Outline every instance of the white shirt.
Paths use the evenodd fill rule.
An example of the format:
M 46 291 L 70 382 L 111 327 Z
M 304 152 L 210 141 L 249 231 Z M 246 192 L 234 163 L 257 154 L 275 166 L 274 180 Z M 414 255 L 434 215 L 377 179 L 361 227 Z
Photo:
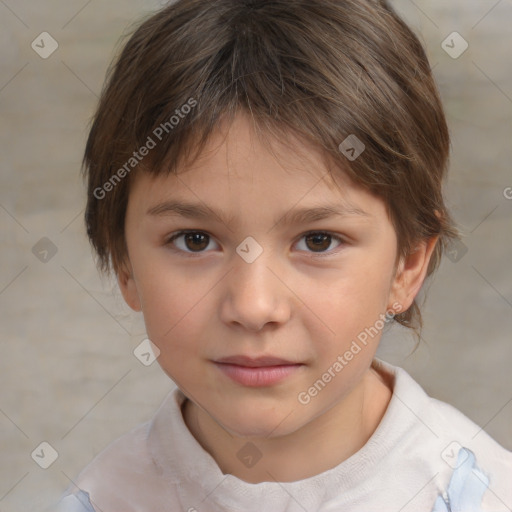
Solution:
M 393 395 L 383 418 L 368 442 L 356 453 L 332 469 L 303 480 L 286 483 L 267 482 L 252 484 L 222 472 L 214 460 L 193 437 L 184 422 L 181 410 L 185 397 L 179 389 L 172 390 L 150 423 L 141 425 L 112 443 L 83 470 L 76 482 L 81 492 L 74 488 L 68 491 L 75 494 L 63 499 L 58 510 L 64 512 L 92 511 L 111 512 L 331 512 L 395 512 L 482 511 L 503 512 L 512 510 L 512 453 L 499 445 L 474 423 L 453 407 L 430 397 L 404 370 L 376 360 L 373 366 L 380 372 L 391 374 L 393 383 Z

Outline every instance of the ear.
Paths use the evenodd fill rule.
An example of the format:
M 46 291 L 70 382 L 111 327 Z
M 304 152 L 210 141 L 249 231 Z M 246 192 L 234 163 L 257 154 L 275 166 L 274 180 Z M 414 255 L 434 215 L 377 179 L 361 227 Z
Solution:
M 420 242 L 416 247 L 406 258 L 401 260 L 392 283 L 390 298 L 393 300 L 389 303 L 398 302 L 402 307 L 402 312 L 407 310 L 413 302 L 423 283 L 427 273 L 429 263 L 434 249 L 439 237 L 437 236 Z
M 119 286 L 125 301 L 133 310 L 138 312 L 142 310 L 142 304 L 138 292 L 131 265 L 129 261 L 125 261 L 117 273 L 117 278 Z

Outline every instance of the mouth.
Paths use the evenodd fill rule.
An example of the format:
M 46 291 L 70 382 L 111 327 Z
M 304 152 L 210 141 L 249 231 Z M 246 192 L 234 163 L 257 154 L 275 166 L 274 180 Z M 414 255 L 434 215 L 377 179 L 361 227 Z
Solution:
M 283 359 L 278 357 L 268 356 L 253 357 L 241 355 L 236 355 L 219 359 L 214 362 L 224 364 L 229 364 L 253 368 L 264 367 L 282 366 L 300 364 L 300 363 Z
M 300 363 L 272 356 L 264 356 L 255 358 L 239 355 L 224 358 L 213 361 L 215 365 L 223 374 L 239 384 L 250 387 L 257 387 L 270 386 L 282 381 L 295 373 L 304 365 Z

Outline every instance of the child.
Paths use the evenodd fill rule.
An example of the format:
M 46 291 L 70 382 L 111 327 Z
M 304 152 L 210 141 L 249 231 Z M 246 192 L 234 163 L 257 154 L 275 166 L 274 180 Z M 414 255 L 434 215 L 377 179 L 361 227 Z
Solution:
M 384 0 L 178 0 L 146 20 L 133 34 L 117 60 L 103 92 L 85 150 L 84 167 L 88 181 L 87 230 L 103 271 L 114 270 L 127 305 L 143 313 L 148 336 L 163 370 L 177 384 L 152 420 L 113 442 L 81 474 L 59 503 L 59 511 L 143 512 L 284 511 L 407 512 L 512 511 L 512 455 L 456 409 L 429 397 L 405 371 L 374 358 L 383 328 L 395 321 L 420 333 L 421 315 L 415 300 L 424 280 L 434 272 L 448 243 L 458 236 L 441 194 L 449 152 L 449 134 L 439 97 L 422 44 Z

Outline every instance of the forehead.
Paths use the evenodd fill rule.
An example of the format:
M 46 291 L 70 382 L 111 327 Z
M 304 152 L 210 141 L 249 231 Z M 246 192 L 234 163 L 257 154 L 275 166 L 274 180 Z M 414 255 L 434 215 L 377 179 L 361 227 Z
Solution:
M 285 130 L 279 133 L 279 138 L 275 138 L 261 127 L 261 122 L 255 122 L 248 113 L 241 111 L 231 120 L 224 119 L 211 135 L 207 143 L 197 159 L 189 164 L 183 163 L 177 172 L 182 176 L 197 171 L 202 172 L 210 169 L 214 170 L 217 177 L 236 178 L 247 179 L 249 175 L 255 180 L 260 176 L 265 176 L 267 170 L 271 170 L 276 177 L 295 181 L 317 179 L 328 176 L 325 155 L 317 148 L 296 134 Z M 338 169 L 341 181 L 345 175 L 342 171 Z
M 142 172 L 135 174 L 130 193 L 130 202 L 154 213 L 162 203 L 177 202 L 216 205 L 223 209 L 241 213 L 245 210 L 250 212 L 298 208 L 317 207 L 338 205 L 340 209 L 365 212 L 372 216 L 378 216 L 384 211 L 382 201 L 351 181 L 342 169 L 329 162 L 320 150 L 291 134 L 286 134 L 284 141 L 262 137 L 248 115 L 238 114 L 232 122 L 220 124 L 196 160 L 180 166 L 177 173 L 152 175 Z

